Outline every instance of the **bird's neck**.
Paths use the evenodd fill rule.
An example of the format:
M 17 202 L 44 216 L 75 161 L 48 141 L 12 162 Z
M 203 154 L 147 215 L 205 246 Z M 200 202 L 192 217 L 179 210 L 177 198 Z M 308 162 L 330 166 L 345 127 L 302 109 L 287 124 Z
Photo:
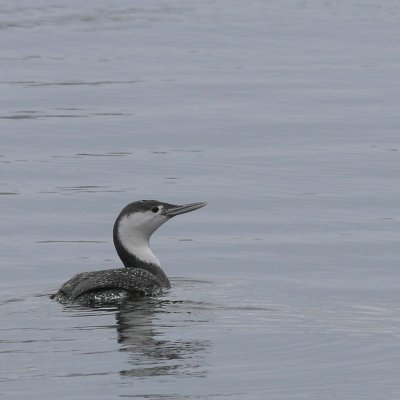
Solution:
M 116 223 L 114 227 L 113 238 L 115 247 L 119 256 L 125 267 L 130 268 L 140 268 L 148 271 L 161 279 L 162 282 L 167 286 L 169 286 L 169 281 L 166 275 L 162 269 L 159 261 L 152 251 L 149 244 L 150 236 L 141 234 L 134 230 L 130 229 L 122 224 L 118 224 Z

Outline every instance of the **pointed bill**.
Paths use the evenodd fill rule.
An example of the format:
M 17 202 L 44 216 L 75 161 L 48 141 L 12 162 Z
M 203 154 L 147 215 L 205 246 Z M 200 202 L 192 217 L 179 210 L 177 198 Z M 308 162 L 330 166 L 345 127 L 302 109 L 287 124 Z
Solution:
M 193 203 L 182 205 L 173 205 L 167 209 L 164 210 L 165 215 L 169 217 L 171 217 L 193 211 L 205 206 L 208 203 L 204 202 L 196 202 L 198 203 Z

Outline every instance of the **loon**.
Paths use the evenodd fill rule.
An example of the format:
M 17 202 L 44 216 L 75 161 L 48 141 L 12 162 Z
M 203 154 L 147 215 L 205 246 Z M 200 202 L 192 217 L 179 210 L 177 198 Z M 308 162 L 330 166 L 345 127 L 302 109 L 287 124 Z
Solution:
M 115 222 L 113 232 L 113 239 L 116 250 L 125 268 L 121 268 L 87 272 L 79 273 L 66 282 L 52 298 L 64 304 L 73 303 L 90 305 L 95 304 L 115 304 L 130 298 L 160 295 L 165 290 L 170 288 L 170 281 L 162 269 L 159 261 L 150 249 L 149 240 L 154 231 L 174 216 L 193 211 L 206 205 L 205 202 L 192 203 L 183 205 L 175 205 L 155 200 L 141 200 L 127 205 L 120 213 Z

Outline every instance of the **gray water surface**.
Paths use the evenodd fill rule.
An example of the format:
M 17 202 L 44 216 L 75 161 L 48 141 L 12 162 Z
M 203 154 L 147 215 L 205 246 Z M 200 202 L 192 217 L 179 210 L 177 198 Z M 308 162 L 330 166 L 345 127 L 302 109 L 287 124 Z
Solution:
M 397 1 L 191 1 L 141 1 L 63 2 L 26 0 L 21 2 L 3 1 L 0 6 L 0 246 L 0 397 L 6 399 L 219 399 L 400 399 L 399 201 L 400 7 Z M 112 225 L 121 208 L 131 201 L 151 198 L 174 203 L 208 201 L 208 207 L 172 220 L 155 234 L 151 244 L 172 282 L 172 290 L 161 297 L 108 308 L 89 309 L 59 305 L 48 298 L 65 281 L 78 272 L 121 266 L 112 244 Z

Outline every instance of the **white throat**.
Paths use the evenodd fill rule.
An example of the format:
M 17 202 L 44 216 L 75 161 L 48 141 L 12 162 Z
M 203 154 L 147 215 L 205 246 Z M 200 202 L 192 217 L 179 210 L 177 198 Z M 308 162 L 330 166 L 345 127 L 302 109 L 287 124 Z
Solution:
M 140 260 L 147 263 L 151 263 L 161 267 L 160 262 L 159 261 L 150 248 L 149 244 L 149 240 L 152 234 L 164 221 L 157 218 L 149 219 L 149 214 L 139 212 L 137 213 L 131 214 L 124 217 L 119 221 L 118 228 L 118 234 L 121 244 L 127 251 L 135 256 Z

